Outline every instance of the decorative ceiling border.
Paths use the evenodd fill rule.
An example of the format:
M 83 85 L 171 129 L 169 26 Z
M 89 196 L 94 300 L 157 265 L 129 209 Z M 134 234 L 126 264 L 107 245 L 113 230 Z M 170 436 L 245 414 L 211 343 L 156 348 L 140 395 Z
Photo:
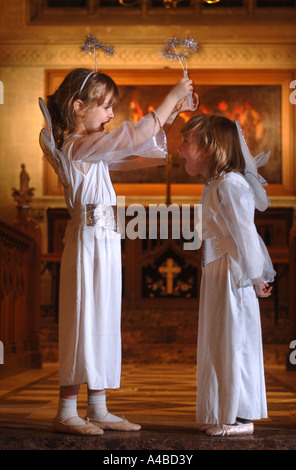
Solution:
M 296 68 L 296 49 L 295 44 L 254 44 L 204 43 L 200 51 L 191 58 L 188 67 L 193 68 L 262 68 Z M 92 58 L 82 53 L 78 45 L 61 44 L 49 45 L 23 44 L 8 45 L 1 43 L 0 48 L 0 67 L 70 67 L 85 66 L 91 68 L 93 63 Z M 177 68 L 178 64 L 165 60 L 158 52 L 162 46 L 155 44 L 151 45 L 127 44 L 114 45 L 115 49 L 114 56 L 101 55 L 100 60 L 101 67 L 110 68 L 133 68 L 143 68 L 147 67 L 160 68 L 168 67 Z

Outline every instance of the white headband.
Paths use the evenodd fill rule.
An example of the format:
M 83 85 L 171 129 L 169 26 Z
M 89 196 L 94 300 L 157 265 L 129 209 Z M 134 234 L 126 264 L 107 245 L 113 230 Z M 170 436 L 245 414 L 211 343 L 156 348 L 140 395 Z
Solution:
M 96 72 L 95 71 L 91 71 L 86 77 L 83 82 L 80 88 L 79 93 L 81 93 L 87 81 L 92 74 Z

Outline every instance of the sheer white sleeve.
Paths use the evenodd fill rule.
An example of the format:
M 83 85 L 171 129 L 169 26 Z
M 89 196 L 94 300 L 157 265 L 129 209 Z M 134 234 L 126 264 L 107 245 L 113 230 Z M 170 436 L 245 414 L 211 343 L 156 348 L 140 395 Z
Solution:
M 220 201 L 220 209 L 230 233 L 236 244 L 238 259 L 233 261 L 237 264 L 236 269 L 239 274 L 237 280 L 240 285 L 245 285 L 250 281 L 254 284 L 265 282 L 272 282 L 275 276 L 275 272 L 268 252 L 264 243 L 257 231 L 254 221 L 254 215 L 255 207 L 254 198 L 247 182 L 237 175 L 237 178 L 224 178 L 218 185 L 218 193 Z
M 104 161 L 108 165 L 110 170 L 129 170 L 159 165 L 163 165 L 167 163 L 167 145 L 166 136 L 157 119 L 153 114 L 148 114 L 141 119 L 136 123 L 125 121 L 119 128 L 112 131 L 97 132 L 77 138 L 73 146 L 72 154 L 72 158 L 74 162 L 96 163 L 100 161 Z

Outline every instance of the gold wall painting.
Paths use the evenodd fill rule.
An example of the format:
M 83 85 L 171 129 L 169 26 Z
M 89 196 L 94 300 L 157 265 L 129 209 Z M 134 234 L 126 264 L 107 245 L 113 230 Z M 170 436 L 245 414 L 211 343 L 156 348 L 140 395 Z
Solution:
M 181 142 L 180 131 L 187 120 L 195 114 L 210 113 L 223 115 L 233 120 L 238 119 L 240 123 L 253 157 L 262 151 L 271 151 L 271 157 L 266 166 L 258 170 L 268 182 L 267 192 L 271 195 L 288 195 L 295 194 L 295 184 L 293 178 L 293 114 L 289 100 L 289 84 L 292 78 L 292 73 L 275 71 L 225 71 L 191 70 L 190 74 L 200 98 L 200 107 L 195 113 L 187 112 L 179 115 L 168 133 L 168 144 L 171 161 L 169 172 L 167 167 L 158 167 L 126 172 L 112 172 L 111 175 L 117 194 L 130 195 L 165 195 L 169 176 L 171 196 L 200 195 L 202 187 L 202 178 L 188 176 L 178 157 L 178 147 Z M 144 115 L 157 107 L 171 88 L 181 77 L 180 71 L 173 69 L 161 70 L 108 70 L 104 72 L 112 76 L 119 88 L 120 101 L 115 110 L 115 118 L 105 127 L 109 130 L 119 127 L 124 120 L 136 122 Z M 69 71 L 61 70 L 46 71 L 46 94 L 52 93 Z M 44 194 L 60 194 L 51 168 L 45 163 Z

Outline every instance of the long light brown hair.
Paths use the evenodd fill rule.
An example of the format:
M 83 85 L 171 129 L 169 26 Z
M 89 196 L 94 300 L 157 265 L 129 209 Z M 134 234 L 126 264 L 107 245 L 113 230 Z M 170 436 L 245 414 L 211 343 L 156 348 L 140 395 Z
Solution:
M 118 89 L 112 78 L 105 74 L 100 72 L 95 72 L 90 75 L 82 89 L 80 90 L 85 79 L 91 71 L 83 68 L 78 68 L 69 73 L 55 92 L 51 95 L 47 97 L 47 106 L 52 119 L 53 133 L 58 149 L 63 145 L 65 133 L 72 133 L 75 127 L 75 121 L 74 102 L 78 99 L 84 103 L 84 110 L 95 105 L 99 106 L 103 104 L 107 96 L 111 93 L 111 107 L 117 104 L 119 97 Z
M 228 118 L 218 115 L 199 115 L 191 118 L 185 125 L 181 131 L 182 135 L 186 135 L 189 139 L 195 143 L 198 149 L 204 152 L 205 157 L 210 159 L 208 178 L 217 177 L 222 172 L 226 172 L 235 171 L 243 173 L 245 166 L 245 161 L 241 149 L 239 137 L 235 123 Z

